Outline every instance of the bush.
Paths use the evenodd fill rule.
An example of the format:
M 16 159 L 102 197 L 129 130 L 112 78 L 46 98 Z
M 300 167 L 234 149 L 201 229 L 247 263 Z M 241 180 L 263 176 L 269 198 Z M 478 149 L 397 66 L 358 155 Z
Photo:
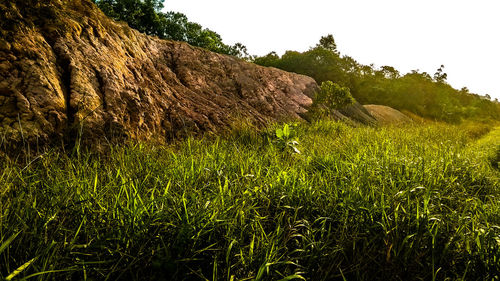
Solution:
M 352 96 L 348 87 L 343 87 L 337 84 L 330 81 L 326 81 L 321 84 L 320 90 L 318 91 L 311 108 L 309 111 L 309 117 L 316 119 L 325 117 L 330 116 L 333 110 L 342 108 L 349 105 L 354 103 L 356 101 Z
M 343 87 L 337 84 L 330 81 L 326 81 L 321 84 L 320 90 L 316 98 L 317 103 L 323 104 L 329 109 L 333 110 L 334 109 L 338 109 L 354 103 L 356 101 L 352 96 L 348 87 Z

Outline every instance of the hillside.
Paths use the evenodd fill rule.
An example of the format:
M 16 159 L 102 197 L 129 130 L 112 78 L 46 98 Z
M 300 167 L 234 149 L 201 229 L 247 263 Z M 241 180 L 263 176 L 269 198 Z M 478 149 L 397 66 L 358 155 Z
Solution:
M 27 142 L 40 144 L 51 142 L 74 142 L 79 133 L 86 140 L 121 138 L 166 140 L 186 133 L 217 131 L 228 126 L 237 119 L 244 119 L 257 124 L 300 118 L 312 101 L 317 85 L 312 78 L 275 69 L 255 65 L 230 56 L 218 54 L 180 42 L 162 40 L 142 34 L 122 23 L 116 23 L 105 16 L 90 0 L 48 1 L 9 0 L 0 4 L 0 130 L 3 145 Z

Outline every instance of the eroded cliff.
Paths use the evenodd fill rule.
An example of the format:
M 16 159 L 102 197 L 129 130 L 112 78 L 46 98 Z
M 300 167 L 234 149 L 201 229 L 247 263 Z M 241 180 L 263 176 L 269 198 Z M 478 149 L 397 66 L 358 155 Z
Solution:
M 1 143 L 35 142 L 40 143 L 71 141 L 79 135 L 88 140 L 103 140 L 107 138 L 125 137 L 135 139 L 154 139 L 165 140 L 187 132 L 215 131 L 228 126 L 235 120 L 243 118 L 259 124 L 287 119 L 297 119 L 306 112 L 317 86 L 312 78 L 275 69 L 262 67 L 229 56 L 217 54 L 179 42 L 168 41 L 144 35 L 122 23 L 117 23 L 109 19 L 89 0 L 8 0 L 0 2 L 0 102 L 0 133 Z

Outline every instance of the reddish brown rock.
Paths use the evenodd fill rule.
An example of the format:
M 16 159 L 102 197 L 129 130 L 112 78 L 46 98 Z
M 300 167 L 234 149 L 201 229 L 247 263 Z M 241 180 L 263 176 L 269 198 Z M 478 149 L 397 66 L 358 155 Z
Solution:
M 109 19 L 89 0 L 5 0 L 0 3 L 0 99 L 0 138 L 2 143 L 38 142 L 44 143 L 66 139 L 72 142 L 79 131 L 84 139 L 100 141 L 106 138 L 123 137 L 144 140 L 153 138 L 163 140 L 187 132 L 216 131 L 227 126 L 236 119 L 243 118 L 259 124 L 286 119 L 297 119 L 306 112 L 317 86 L 312 78 L 275 69 L 262 67 L 228 56 L 214 53 L 179 42 L 167 41 L 144 35 L 121 23 L 117 23 Z

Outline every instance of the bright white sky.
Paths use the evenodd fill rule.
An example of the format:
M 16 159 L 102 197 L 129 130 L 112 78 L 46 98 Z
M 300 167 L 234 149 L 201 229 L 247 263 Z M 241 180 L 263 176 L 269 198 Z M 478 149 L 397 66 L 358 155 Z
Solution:
M 421 0 L 417 1 L 393 0 L 310 0 L 306 1 L 288 0 L 257 0 L 249 1 L 227 0 L 165 0 L 165 11 L 176 11 L 186 14 L 190 21 L 196 22 L 220 34 L 226 44 L 240 42 L 247 46 L 250 54 L 264 55 L 272 51 L 282 54 L 287 50 L 305 51 L 318 42 L 321 36 L 332 34 L 341 53 L 352 57 L 362 64 L 388 65 L 396 67 L 402 74 L 414 69 L 427 72 L 432 75 L 441 64 L 446 65 L 444 70 L 448 75 L 448 82 L 455 88 L 466 86 L 473 92 L 483 95 L 487 94 L 500 99 L 500 0 Z

